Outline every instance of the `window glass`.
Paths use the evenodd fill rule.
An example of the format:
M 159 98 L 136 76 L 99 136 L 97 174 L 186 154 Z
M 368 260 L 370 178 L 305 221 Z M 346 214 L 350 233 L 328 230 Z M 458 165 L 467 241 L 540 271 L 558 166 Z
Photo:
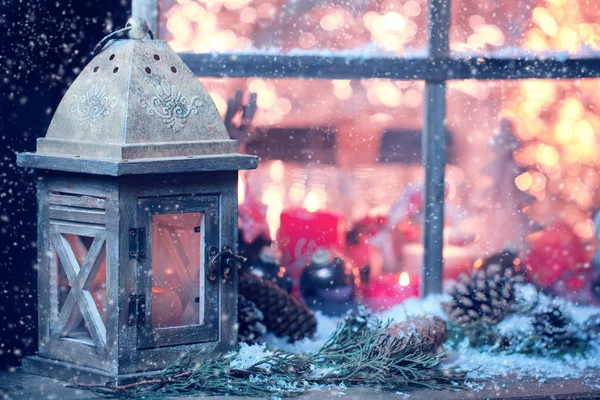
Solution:
M 456 189 L 462 206 L 458 211 L 464 231 L 478 239 L 473 242 L 473 252 L 481 261 L 508 248 L 516 251 L 519 259 L 516 266 L 526 272 L 527 278 L 546 290 L 580 303 L 600 303 L 600 269 L 594 267 L 597 244 L 597 235 L 593 221 L 600 206 L 600 111 L 600 80 L 525 80 L 519 81 L 476 82 L 472 81 L 453 82 L 449 84 L 447 119 L 449 129 L 457 132 L 457 165 L 464 173 L 464 184 Z M 450 217 L 455 212 L 447 205 L 446 212 Z M 476 103 L 477 112 L 472 112 Z
M 563 59 L 567 54 L 585 57 L 597 51 L 600 45 L 600 23 L 600 5 L 597 1 L 581 0 L 460 0 L 452 2 L 452 22 L 450 34 L 451 49 L 461 54 L 487 54 L 510 57 L 529 55 L 553 55 Z
M 231 51 L 250 51 L 319 52 L 326 55 L 330 51 L 354 52 L 358 54 L 383 54 L 407 56 L 424 55 L 426 47 L 427 0 L 370 0 L 357 2 L 344 0 L 322 1 L 308 0 L 296 1 L 246 0 L 160 0 L 159 36 L 165 39 L 177 52 L 188 51 L 201 53 Z
M 257 110 L 252 121 L 243 121 L 241 111 L 233 120 L 228 132 L 241 139 L 241 151 L 260 156 L 258 169 L 240 173 L 239 201 L 242 218 L 261 202 L 266 205 L 266 218 L 271 238 L 280 251 L 280 260 L 294 281 L 294 288 L 302 293 L 303 284 L 300 278 L 319 248 L 325 248 L 339 255 L 354 272 L 355 286 L 352 301 L 380 309 L 391 307 L 419 294 L 423 248 L 421 243 L 423 207 L 423 170 L 421 159 L 424 84 L 420 81 L 366 80 L 249 79 L 206 79 L 202 80 L 224 117 L 238 90 L 243 92 L 241 104 L 247 104 L 251 92 L 257 93 Z M 304 297 L 309 305 L 339 310 L 349 298 L 341 275 L 329 275 L 321 271 L 310 286 L 317 287 L 321 277 L 336 276 L 328 293 L 321 302 Z M 448 132 L 448 179 L 447 202 L 459 208 L 457 188 L 463 184 L 464 172 L 454 166 L 454 132 Z M 474 255 L 455 242 L 455 247 L 447 251 L 447 261 L 467 271 L 472 264 Z

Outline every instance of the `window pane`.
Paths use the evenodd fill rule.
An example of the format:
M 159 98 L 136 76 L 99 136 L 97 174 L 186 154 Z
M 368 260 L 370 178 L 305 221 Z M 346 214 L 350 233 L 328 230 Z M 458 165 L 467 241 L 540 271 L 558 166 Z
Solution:
M 599 32 L 600 5 L 597 1 L 583 0 L 546 1 L 538 0 L 459 0 L 452 3 L 451 49 L 460 53 L 475 54 L 493 53 L 500 56 L 517 56 L 525 52 L 538 54 L 542 53 L 555 52 L 584 55 L 600 47 Z
M 538 282 L 540 287 L 577 302 L 600 303 L 600 269 L 590 267 L 597 245 L 592 219 L 600 206 L 600 111 L 600 80 L 586 80 L 576 81 L 527 80 L 521 81 L 482 82 L 466 81 L 449 83 L 448 128 L 456 132 L 457 165 L 464 173 L 464 184 L 456 188 L 461 208 L 454 210 L 448 204 L 447 219 L 454 218 L 453 232 L 476 238 L 469 246 L 475 257 L 483 259 L 501 251 L 508 246 L 518 252 L 520 269 L 525 266 L 528 279 Z M 475 103 L 478 112 L 472 112 Z
M 359 80 L 237 79 L 201 79 L 221 112 L 225 116 L 228 101 L 235 96 L 236 90 L 243 90 L 246 102 L 250 91 L 257 94 L 257 109 L 250 132 L 237 133 L 230 129 L 234 135 L 241 134 L 242 151 L 260 156 L 261 160 L 257 172 L 248 174 L 256 176 L 257 190 L 262 194 L 273 181 L 272 176 L 284 175 L 282 179 L 286 183 L 284 205 L 301 205 L 306 194 L 310 192 L 312 187 L 327 188 L 327 195 L 323 197 L 323 207 L 335 207 L 352 219 L 363 217 L 372 209 L 388 209 L 394 201 L 399 190 L 420 177 L 420 148 L 422 120 L 423 81 Z M 340 193 L 341 187 L 355 192 L 351 200 Z M 308 186 L 301 190 L 291 186 L 304 180 Z M 234 125 L 240 125 L 239 121 L 234 120 Z
M 257 49 L 282 51 L 351 50 L 361 54 L 422 55 L 426 48 L 427 0 L 370 0 L 358 2 L 335 0 L 326 2 L 311 0 L 278 2 L 267 0 L 220 0 L 216 1 L 162 0 L 159 3 L 160 17 L 159 37 L 166 39 L 176 51 L 188 51 L 202 53 L 214 51 L 218 52 L 235 50 L 252 51 Z
M 152 217 L 152 327 L 169 327 L 201 324 L 202 322 L 204 270 L 203 265 L 203 250 L 204 222 L 203 213 L 182 213 L 178 214 L 159 214 Z
M 283 264 L 294 280 L 294 290 L 301 292 L 300 276 L 317 249 L 322 247 L 336 252 L 353 266 L 357 282 L 366 264 L 371 270 L 355 288 L 354 303 L 363 303 L 377 309 L 390 307 L 418 294 L 422 256 L 421 233 L 423 171 L 421 164 L 421 145 L 424 83 L 419 81 L 261 79 L 201 79 L 225 116 L 228 101 L 238 90 L 257 92 L 258 110 L 251 124 L 252 129 L 236 130 L 245 124 L 238 120 L 229 128 L 232 134 L 241 138 L 241 150 L 261 156 L 257 170 L 242 172 L 239 194 L 241 203 L 240 214 L 246 213 L 256 199 L 267 205 L 266 218 L 271 237 L 280 251 Z M 328 296 L 321 302 L 326 310 L 339 310 L 348 306 L 347 291 L 337 286 L 342 283 L 335 280 Z M 459 186 L 462 177 L 451 164 L 448 168 L 453 187 Z M 453 132 L 449 132 L 448 157 L 453 160 Z M 304 298 L 311 307 L 322 308 L 313 298 Z

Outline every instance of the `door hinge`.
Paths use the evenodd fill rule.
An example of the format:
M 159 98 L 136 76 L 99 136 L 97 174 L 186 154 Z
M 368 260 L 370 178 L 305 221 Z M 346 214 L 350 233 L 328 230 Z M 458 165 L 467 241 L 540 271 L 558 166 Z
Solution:
M 128 326 L 143 326 L 145 323 L 145 295 L 142 293 L 135 294 L 129 294 L 128 317 Z
M 129 259 L 141 259 L 145 257 L 146 253 L 146 232 L 144 228 L 130 228 L 129 231 Z

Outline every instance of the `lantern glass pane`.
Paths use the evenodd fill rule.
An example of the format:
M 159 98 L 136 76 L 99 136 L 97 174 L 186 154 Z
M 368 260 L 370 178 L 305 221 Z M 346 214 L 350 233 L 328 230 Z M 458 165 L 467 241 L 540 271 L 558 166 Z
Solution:
M 202 313 L 204 301 L 203 297 L 204 269 L 204 213 L 194 212 L 195 213 L 156 214 L 152 216 L 152 324 L 154 328 L 194 325 L 202 324 L 203 317 Z
M 201 53 L 231 51 L 273 50 L 298 53 L 325 50 L 352 52 L 359 54 L 383 54 L 407 56 L 425 54 L 427 39 L 427 0 L 396 1 L 392 0 L 370 0 L 355 2 L 344 0 L 314 1 L 281 1 L 277 2 L 244 0 L 198 1 L 159 0 L 159 38 L 167 40 L 176 52 L 188 51 Z
M 106 260 L 105 256 L 106 244 L 102 243 L 90 252 L 95 239 L 94 237 L 63 233 L 60 235 L 62 252 L 62 256 L 53 243 L 52 248 L 51 259 L 56 267 L 57 285 L 55 315 L 55 324 L 60 325 L 62 337 L 86 341 L 91 343 L 92 339 L 88 323 L 84 317 L 83 309 L 91 322 L 98 326 L 106 323 Z M 77 289 L 73 288 L 69 275 L 78 277 Z

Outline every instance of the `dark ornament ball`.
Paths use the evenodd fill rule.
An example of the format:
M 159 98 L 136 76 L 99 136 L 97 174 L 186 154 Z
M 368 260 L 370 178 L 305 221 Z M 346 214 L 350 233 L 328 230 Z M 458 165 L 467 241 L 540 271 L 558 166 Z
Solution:
M 261 279 L 273 282 L 279 287 L 285 290 L 290 294 L 292 290 L 292 278 L 284 267 L 279 264 L 275 253 L 270 246 L 266 246 L 261 249 L 258 257 L 254 260 L 248 260 L 242 268 L 242 273 L 249 273 Z
M 320 308 L 327 303 L 346 303 L 354 299 L 355 291 L 355 276 L 351 264 L 347 261 L 339 257 L 335 256 L 328 250 L 322 249 L 318 249 L 313 255 L 311 263 L 305 267 L 301 276 L 300 284 L 301 292 L 307 304 L 312 307 Z
M 265 238 L 264 236 L 258 236 L 252 243 L 247 243 L 244 239 L 243 233 L 242 229 L 238 229 L 238 254 L 246 258 L 250 262 L 254 262 L 258 260 L 260 255 L 261 250 L 266 246 L 270 246 L 272 242 L 269 238 Z

